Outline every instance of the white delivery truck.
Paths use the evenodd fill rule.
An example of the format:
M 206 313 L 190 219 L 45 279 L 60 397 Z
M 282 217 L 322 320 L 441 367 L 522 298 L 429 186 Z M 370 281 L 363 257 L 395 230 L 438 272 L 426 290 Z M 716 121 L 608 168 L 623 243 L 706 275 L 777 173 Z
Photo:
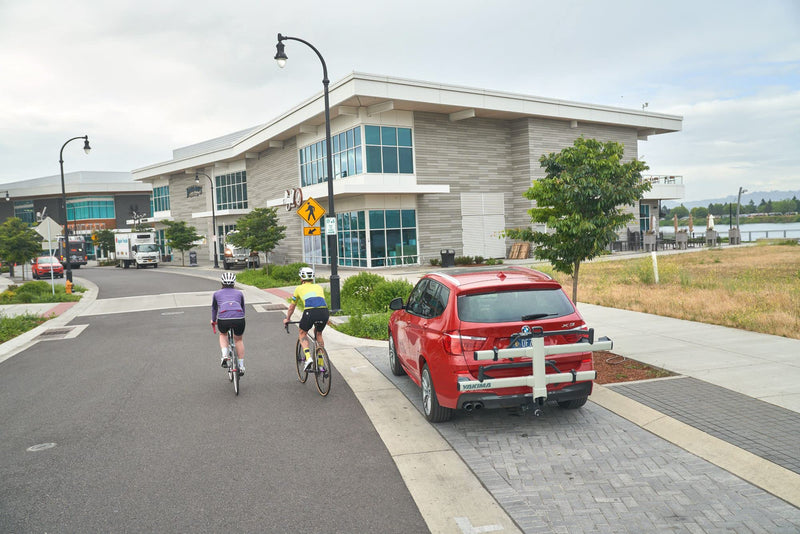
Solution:
M 257 252 L 252 252 L 248 249 L 235 247 L 229 240 L 229 236 L 237 232 L 237 230 L 233 230 L 226 235 L 223 249 L 224 253 L 223 258 L 224 269 L 228 270 L 232 267 L 237 265 L 246 267 L 251 266 L 257 268 L 260 264 L 259 257 Z
M 115 257 L 119 262 L 119 266 L 125 268 L 135 265 L 137 269 L 143 267 L 149 266 L 158 267 L 160 256 L 160 252 L 155 240 L 156 234 L 153 232 L 120 232 L 115 234 Z

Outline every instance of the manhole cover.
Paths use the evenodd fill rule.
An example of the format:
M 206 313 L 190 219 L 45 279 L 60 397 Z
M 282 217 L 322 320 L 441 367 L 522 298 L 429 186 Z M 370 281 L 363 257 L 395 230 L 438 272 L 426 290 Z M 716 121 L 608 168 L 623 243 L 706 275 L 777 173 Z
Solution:
M 274 310 L 283 310 L 287 308 L 287 306 L 283 304 L 267 304 L 263 307 L 267 310 L 273 311 Z

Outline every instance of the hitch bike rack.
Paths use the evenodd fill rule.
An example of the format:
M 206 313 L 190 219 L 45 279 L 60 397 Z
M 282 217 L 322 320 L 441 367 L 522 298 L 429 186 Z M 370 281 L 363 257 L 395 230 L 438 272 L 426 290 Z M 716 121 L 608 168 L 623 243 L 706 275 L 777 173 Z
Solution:
M 472 354 L 475 360 L 496 362 L 500 359 L 531 358 L 532 376 L 493 378 L 488 374 L 494 369 L 502 369 L 526 367 L 530 364 L 522 362 L 480 366 L 477 380 L 458 381 L 458 391 L 463 392 L 470 392 L 493 389 L 527 386 L 532 388 L 532 399 L 534 406 L 542 407 L 547 397 L 547 384 L 572 383 L 596 379 L 596 371 L 577 371 L 561 372 L 552 360 L 546 360 L 546 356 L 579 352 L 609 350 L 613 349 L 613 343 L 607 336 L 595 340 L 593 327 L 587 330 L 580 329 L 546 332 L 540 327 L 534 327 L 528 331 L 526 326 L 522 332 L 511 336 L 511 346 L 522 340 L 529 340 L 530 346 L 476 351 Z M 576 343 L 557 345 L 545 345 L 544 338 L 558 335 L 578 335 L 582 338 Z M 548 375 L 545 369 L 549 366 L 557 371 Z M 535 414 L 540 416 L 541 410 L 537 408 Z

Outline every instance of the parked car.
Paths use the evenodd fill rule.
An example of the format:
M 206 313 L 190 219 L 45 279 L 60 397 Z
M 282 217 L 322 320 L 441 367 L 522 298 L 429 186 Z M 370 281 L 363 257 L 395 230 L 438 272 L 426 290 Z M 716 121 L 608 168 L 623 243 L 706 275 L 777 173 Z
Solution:
M 32 260 L 32 275 L 34 279 L 45 278 L 50 278 L 52 269 L 52 277 L 60 278 L 64 276 L 64 268 L 58 259 L 48 256 L 41 256 Z
M 540 326 L 546 334 L 545 345 L 579 343 L 584 336 L 585 322 L 559 283 L 547 275 L 525 267 L 499 266 L 491 269 L 454 269 L 425 275 L 413 289 L 406 303 L 398 298 L 389 303 L 393 312 L 389 322 L 389 364 L 394 375 L 407 374 L 421 389 L 425 417 L 432 422 L 448 421 L 459 408 L 468 411 L 483 408 L 527 408 L 533 402 L 531 386 L 459 391 L 458 382 L 479 380 L 480 367 L 491 378 L 532 376 L 532 358 L 500 358 L 496 361 L 475 361 L 473 351 L 509 348 L 515 335 L 514 347 L 530 345 L 530 339 L 515 339 L 519 335 Z M 592 391 L 593 381 L 547 384 L 547 401 L 556 401 L 561 408 L 578 408 L 584 405 Z M 546 374 L 594 371 L 591 351 L 547 356 Z

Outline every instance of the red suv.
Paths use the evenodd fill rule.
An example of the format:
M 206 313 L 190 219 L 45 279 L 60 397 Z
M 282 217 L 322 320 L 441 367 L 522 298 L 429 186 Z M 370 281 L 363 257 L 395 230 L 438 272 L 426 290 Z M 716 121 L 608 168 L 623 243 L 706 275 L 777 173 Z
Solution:
M 458 408 L 470 411 L 483 408 L 529 408 L 534 401 L 531 386 L 506 387 L 494 389 L 474 388 L 459 388 L 459 382 L 533 375 L 531 357 L 499 358 L 495 361 L 475 360 L 475 351 L 502 349 L 530 346 L 530 332 L 539 332 L 546 345 L 579 343 L 586 324 L 560 284 L 544 273 L 527 268 L 502 266 L 491 269 L 454 269 L 425 275 L 414 288 L 405 304 L 398 298 L 389 303 L 393 313 L 389 322 L 389 356 L 391 371 L 396 375 L 408 374 L 421 389 L 425 417 L 432 422 L 447 421 Z M 547 384 L 546 399 L 556 401 L 561 408 L 578 408 L 584 405 L 592 391 L 592 380 Z M 585 351 L 547 356 L 545 373 L 575 373 L 594 370 L 591 349 Z M 583 373 L 583 377 L 595 375 Z
M 48 278 L 52 276 L 58 278 L 64 276 L 64 269 L 61 263 L 56 258 L 48 256 L 42 256 L 32 260 L 32 272 L 33 278 L 38 279 L 43 277 Z

